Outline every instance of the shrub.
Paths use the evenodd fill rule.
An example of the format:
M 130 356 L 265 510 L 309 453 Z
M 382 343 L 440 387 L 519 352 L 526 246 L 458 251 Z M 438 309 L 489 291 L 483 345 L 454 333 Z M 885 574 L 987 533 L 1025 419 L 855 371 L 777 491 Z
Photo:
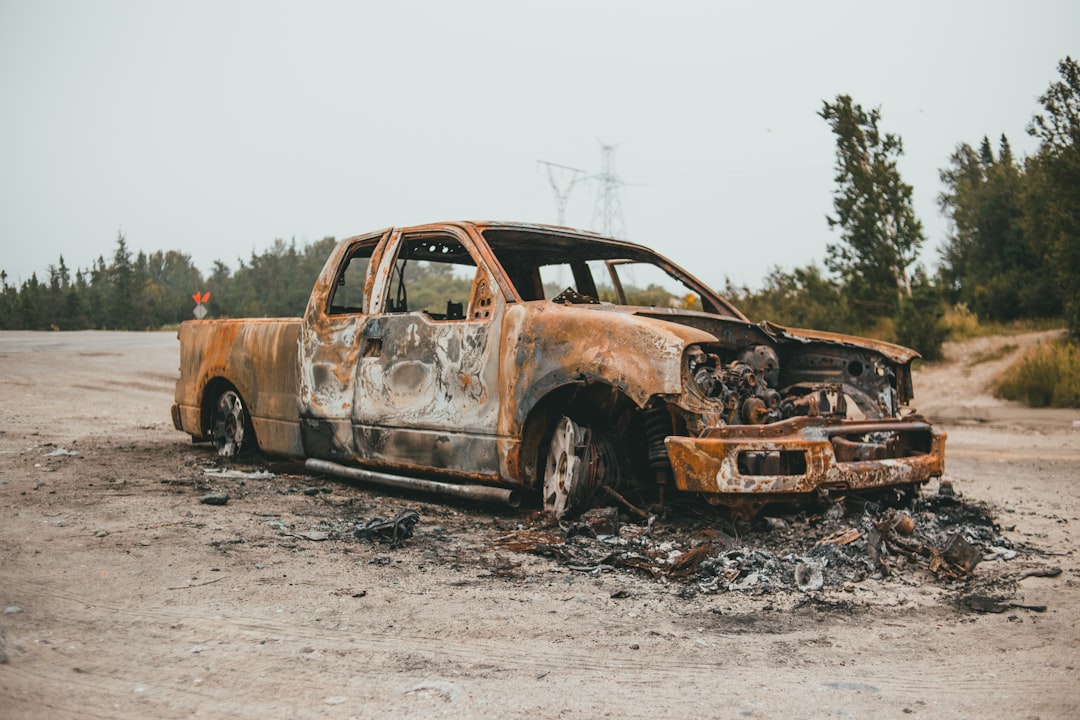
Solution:
M 972 338 L 981 335 L 979 316 L 972 312 L 966 303 L 958 303 L 945 311 L 943 321 L 950 339 L 957 340 Z
M 1002 374 L 995 383 L 994 393 L 997 397 L 1022 402 L 1033 407 L 1080 407 L 1080 346 L 1064 341 L 1039 345 L 1025 355 Z
M 949 332 L 943 321 L 945 311 L 940 292 L 936 287 L 927 283 L 913 285 L 911 296 L 900 300 L 895 320 L 896 339 L 898 343 L 912 348 L 919 352 L 925 360 L 937 360 L 943 358 L 942 345 Z

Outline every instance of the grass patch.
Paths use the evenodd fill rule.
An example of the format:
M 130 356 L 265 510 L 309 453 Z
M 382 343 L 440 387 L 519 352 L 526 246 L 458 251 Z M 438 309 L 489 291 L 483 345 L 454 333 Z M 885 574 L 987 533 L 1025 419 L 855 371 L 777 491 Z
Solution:
M 972 367 L 979 364 L 996 361 L 1004 358 L 1019 348 L 1018 344 L 1005 344 L 997 348 L 983 351 L 975 353 L 966 363 L 966 367 Z
M 859 336 L 892 343 L 897 343 L 896 335 L 895 322 L 893 318 L 889 317 L 882 317 L 873 319 L 873 324 L 867 327 L 860 328 L 857 333 Z
M 1039 345 L 1027 353 L 1000 376 L 995 383 L 994 392 L 996 397 L 1022 402 L 1033 407 L 1080 407 L 1080 346 L 1063 341 L 1058 341 Z
M 992 322 L 980 320 L 965 304 L 961 303 L 946 310 L 942 323 L 948 331 L 948 340 L 960 340 L 997 335 L 1015 335 L 1063 328 L 1065 324 L 1064 320 L 1057 318 L 1044 318 L 1016 320 L 1008 322 Z

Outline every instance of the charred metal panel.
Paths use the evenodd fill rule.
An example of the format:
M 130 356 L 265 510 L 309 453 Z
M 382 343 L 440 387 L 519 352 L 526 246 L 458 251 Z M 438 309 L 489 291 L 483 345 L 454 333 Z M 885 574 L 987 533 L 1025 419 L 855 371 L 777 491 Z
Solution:
M 505 406 L 507 415 L 500 426 L 504 433 L 513 434 L 520 429 L 529 412 L 541 398 L 555 388 L 577 382 L 603 382 L 618 388 L 642 408 L 654 395 L 678 395 L 682 390 L 682 357 L 684 349 L 692 343 L 714 340 L 713 336 L 699 330 L 674 324 L 659 324 L 630 313 L 598 306 L 559 305 L 548 302 L 531 302 L 515 306 L 508 315 L 508 324 L 513 326 L 513 335 L 507 334 L 507 347 L 503 354 L 503 381 L 513 401 Z
M 340 461 L 355 461 L 357 456 L 352 438 L 353 430 L 351 418 L 335 419 L 304 417 L 301 420 L 301 437 L 305 456 Z
M 359 427 L 355 429 L 357 446 L 366 464 L 382 467 L 402 468 L 434 474 L 452 474 L 458 476 L 468 476 L 474 479 L 491 481 L 498 479 L 499 459 L 495 435 L 406 428 L 378 427 Z
M 307 456 L 341 460 L 356 460 L 357 454 L 352 431 L 356 370 L 360 352 L 363 330 L 369 316 L 365 313 L 330 314 L 328 305 L 336 282 L 351 252 L 360 247 L 377 243 L 372 249 L 364 289 L 364 310 L 371 312 L 372 295 L 378 274 L 377 270 L 389 230 L 342 241 L 335 248 L 316 283 L 305 315 L 301 340 L 300 394 L 299 403 L 304 451 Z
M 358 449 L 362 457 L 373 460 L 446 467 L 445 452 L 463 459 L 462 450 L 473 443 L 464 436 L 487 436 L 494 442 L 499 400 L 497 379 L 499 326 L 485 321 L 433 321 L 423 313 L 407 313 L 399 315 L 383 315 L 369 320 L 364 331 L 365 345 L 379 350 L 363 354 L 359 361 L 355 400 Z M 498 461 L 475 466 L 475 458 L 469 471 L 495 475 L 498 471 Z M 433 430 L 446 437 L 436 443 L 428 433 L 414 435 L 410 430 Z
M 917 352 L 909 348 L 878 340 L 836 333 L 784 327 L 770 322 L 763 322 L 760 326 L 779 339 L 801 343 L 820 342 L 870 350 L 877 352 L 896 364 L 903 365 L 920 356 Z
M 463 475 L 499 477 L 496 435 L 500 397 L 498 379 L 504 297 L 485 266 L 459 228 L 432 236 L 431 242 L 451 242 L 468 251 L 475 268 L 467 308 L 462 308 L 464 319 L 435 319 L 424 312 L 386 312 L 385 298 L 389 289 L 389 276 L 375 281 L 372 307 L 383 311 L 365 323 L 353 401 L 354 437 L 359 457 L 367 462 L 456 471 Z M 424 233 L 395 234 L 384 256 L 394 258 L 408 242 L 429 239 Z M 392 260 L 382 265 L 392 267 Z
M 716 427 L 702 438 L 668 437 L 666 442 L 677 485 L 682 490 L 714 494 L 800 494 L 826 488 L 869 489 L 923 483 L 943 473 L 945 435 L 922 420 L 875 421 L 829 424 L 804 418 L 758 427 Z M 856 459 L 859 445 L 864 447 L 863 454 L 877 456 L 872 460 Z M 837 459 L 837 444 L 842 447 L 848 461 Z M 791 462 L 793 456 L 802 458 L 801 462 Z
M 682 354 L 689 344 L 714 339 L 700 330 L 673 324 L 659 324 L 625 311 L 604 306 L 560 305 L 543 301 L 510 304 L 505 313 L 503 350 L 500 360 L 500 379 L 504 400 L 499 410 L 499 451 L 502 475 L 514 481 L 527 484 L 536 480 L 538 469 L 531 463 L 534 458 L 522 458 L 521 451 L 524 426 L 533 411 L 543 399 L 560 388 L 591 383 L 605 384 L 623 393 L 641 408 L 656 394 L 678 396 L 682 390 Z
M 635 313 L 639 316 L 695 328 L 713 336 L 716 345 L 730 351 L 734 351 L 747 346 L 758 344 L 771 344 L 775 340 L 760 327 L 744 320 L 734 318 L 720 317 L 706 313 L 682 310 L 655 308 L 651 308 L 647 311 L 639 311 Z
M 899 404 L 896 391 L 896 375 L 893 365 L 877 352 L 847 346 L 810 343 L 805 345 L 782 349 L 781 360 L 780 386 L 785 387 L 801 384 L 814 385 L 842 385 L 847 394 L 854 399 L 860 410 L 869 417 L 892 417 L 897 413 Z
M 207 438 L 205 407 L 215 399 L 205 397 L 209 384 L 221 379 L 236 388 L 247 405 L 260 447 L 267 452 L 290 456 L 302 456 L 298 422 L 298 340 L 300 329 L 300 319 L 255 319 L 241 320 L 190 321 L 180 325 L 182 379 L 177 383 L 176 397 L 183 428 L 197 438 Z
M 319 324 L 306 323 L 301 351 L 303 357 L 300 376 L 300 407 L 303 418 L 303 442 L 307 456 L 340 459 L 354 458 L 356 454 L 352 440 L 351 425 L 356 365 L 360 348 L 360 341 L 366 316 L 324 316 Z

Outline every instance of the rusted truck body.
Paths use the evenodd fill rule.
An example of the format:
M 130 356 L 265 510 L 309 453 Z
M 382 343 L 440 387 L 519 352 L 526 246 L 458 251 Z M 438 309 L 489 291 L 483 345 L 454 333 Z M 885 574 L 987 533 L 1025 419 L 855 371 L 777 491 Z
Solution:
M 390 229 L 341 240 L 326 262 L 302 318 L 188 321 L 180 327 L 181 368 L 172 413 L 175 426 L 198 441 L 213 440 L 224 456 L 252 443 L 268 454 L 306 460 L 313 469 L 376 481 L 416 481 L 422 489 L 471 488 L 458 494 L 516 500 L 532 494 L 560 518 L 608 496 L 663 503 L 673 490 L 697 494 L 746 518 L 768 503 L 832 492 L 910 490 L 943 473 L 945 435 L 910 408 L 912 350 L 879 341 L 749 322 L 736 308 L 686 271 L 645 247 L 566 228 L 522 224 L 461 222 Z

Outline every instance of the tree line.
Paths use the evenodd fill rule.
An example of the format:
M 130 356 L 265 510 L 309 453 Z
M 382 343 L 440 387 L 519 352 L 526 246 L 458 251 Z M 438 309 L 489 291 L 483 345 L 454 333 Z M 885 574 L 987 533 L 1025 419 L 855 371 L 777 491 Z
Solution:
M 313 284 L 336 241 L 329 237 L 298 249 L 295 242 L 275 241 L 267 251 L 239 260 L 235 271 L 218 260 L 207 277 L 192 264 L 190 255 L 176 251 L 132 252 L 124 235 L 119 236 L 110 262 L 100 255 L 89 270 L 70 271 L 61 255 L 58 264 L 49 266 L 44 281 L 34 275 L 17 287 L 9 283 L 6 272 L 0 271 L 0 328 L 32 330 L 74 330 L 91 329 L 140 330 L 157 329 L 192 318 L 194 292 L 210 293 L 206 308 L 213 317 L 290 316 L 302 315 Z
M 759 290 L 728 284 L 723 290 L 754 320 L 769 319 L 790 325 L 882 336 L 915 347 L 930 359 L 937 355 L 946 332 L 940 320 L 948 307 L 961 307 L 987 321 L 1007 321 L 1029 318 L 1063 318 L 1073 338 L 1080 338 L 1080 66 L 1068 56 L 1057 65 L 1060 76 L 1041 97 L 1027 132 L 1040 142 L 1033 156 L 1016 158 L 1005 135 L 995 141 L 960 142 L 940 174 L 939 207 L 949 220 L 949 235 L 933 272 L 918 260 L 926 238 L 912 207 L 912 187 L 903 181 L 896 164 L 904 149 L 900 136 L 881 129 L 881 108 L 865 109 L 846 94 L 824 102 L 818 114 L 828 124 L 836 140 L 835 192 L 827 224 L 839 233 L 839 241 L 828 246 L 823 268 L 815 264 L 790 270 L 774 267 Z M 301 247 L 277 239 L 267 251 L 240 261 L 235 271 L 218 260 L 206 277 L 192 265 L 189 255 L 175 251 L 133 254 L 121 235 L 110 262 L 99 256 L 90 269 L 72 272 L 61 258 L 42 281 L 35 275 L 16 288 L 0 270 L 0 329 L 152 329 L 191 318 L 193 291 L 211 291 L 208 310 L 215 317 L 301 315 L 311 288 L 335 240 L 328 238 Z

